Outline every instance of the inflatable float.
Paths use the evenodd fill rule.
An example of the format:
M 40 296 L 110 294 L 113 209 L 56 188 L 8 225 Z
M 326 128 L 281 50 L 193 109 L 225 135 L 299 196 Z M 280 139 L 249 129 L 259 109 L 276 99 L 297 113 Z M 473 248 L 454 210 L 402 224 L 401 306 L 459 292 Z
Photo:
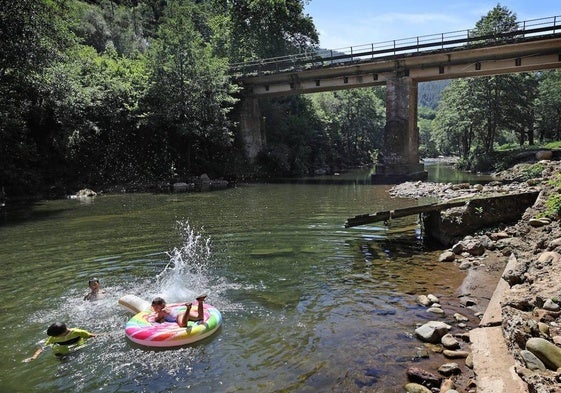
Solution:
M 180 346 L 201 340 L 211 335 L 218 330 L 222 322 L 222 316 L 218 309 L 208 304 L 204 304 L 204 318 L 202 322 L 189 321 L 187 327 L 180 327 L 176 322 L 167 322 L 159 323 L 155 322 L 151 316 L 151 304 L 142 299 L 132 295 L 126 295 L 119 299 L 119 304 L 132 313 L 137 313 L 125 324 L 125 334 L 132 341 L 143 346 L 154 347 L 173 347 Z M 175 304 L 167 304 L 167 307 L 179 311 L 185 311 L 186 308 L 184 303 L 177 303 Z

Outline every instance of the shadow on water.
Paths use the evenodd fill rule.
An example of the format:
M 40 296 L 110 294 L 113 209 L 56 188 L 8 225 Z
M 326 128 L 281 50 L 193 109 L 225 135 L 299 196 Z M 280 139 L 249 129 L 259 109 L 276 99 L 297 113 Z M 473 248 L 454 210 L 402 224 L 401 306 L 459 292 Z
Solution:
M 330 175 L 322 175 L 307 177 L 272 179 L 267 181 L 271 183 L 298 184 L 322 184 L 345 185 L 349 184 L 364 185 L 372 184 L 371 178 L 375 173 L 375 168 L 361 168 Z M 468 183 L 473 184 L 482 183 L 486 183 L 494 179 L 488 174 L 476 174 L 457 170 L 454 166 L 454 162 L 427 159 L 424 163 L 425 169 L 428 173 L 428 177 L 427 181 L 431 182 L 450 183 Z

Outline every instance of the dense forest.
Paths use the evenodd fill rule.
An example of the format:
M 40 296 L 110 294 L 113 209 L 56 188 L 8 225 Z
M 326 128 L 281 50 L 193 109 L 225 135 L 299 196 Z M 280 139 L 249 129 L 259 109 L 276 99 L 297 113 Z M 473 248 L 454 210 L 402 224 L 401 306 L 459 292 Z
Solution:
M 8 196 L 31 195 L 56 196 L 70 193 L 81 187 L 101 188 L 116 185 L 144 185 L 191 178 L 206 172 L 210 177 L 232 179 L 296 176 L 336 171 L 373 163 L 382 146 L 385 117 L 385 89 L 379 87 L 264 100 L 260 105 L 265 119 L 266 146 L 253 163 L 246 159 L 234 115 L 240 90 L 229 74 L 229 64 L 251 59 L 287 55 L 318 46 L 318 34 L 311 17 L 303 13 L 305 0 L 25 0 L 16 1 L 0 0 L 0 188 Z M 429 83 L 420 86 L 419 124 L 422 156 L 459 155 L 465 168 L 478 169 L 499 145 L 522 145 L 561 139 L 561 71 L 548 71 Z M 479 21 L 472 32 L 481 35 L 496 28 L 506 31 L 516 28 L 516 14 L 499 4 Z

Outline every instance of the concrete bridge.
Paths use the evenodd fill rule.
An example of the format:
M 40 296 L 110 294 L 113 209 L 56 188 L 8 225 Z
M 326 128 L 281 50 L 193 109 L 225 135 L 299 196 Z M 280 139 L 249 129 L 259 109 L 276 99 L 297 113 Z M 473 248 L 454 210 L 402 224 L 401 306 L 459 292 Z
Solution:
M 259 98 L 319 92 L 382 85 L 386 85 L 386 121 L 381 161 L 376 166 L 376 173 L 373 177 L 374 183 L 393 183 L 406 180 L 423 179 L 427 176 L 418 154 L 419 134 L 417 123 L 417 91 L 419 82 L 543 70 L 561 67 L 561 15 L 519 22 L 516 31 L 477 36 L 470 30 L 466 30 L 397 40 L 352 47 L 339 50 L 312 50 L 294 55 L 252 61 L 231 65 L 231 73 L 243 87 L 243 94 L 240 106 L 240 127 L 248 155 L 252 160 L 263 147 L 264 142 L 262 118 L 259 107 Z

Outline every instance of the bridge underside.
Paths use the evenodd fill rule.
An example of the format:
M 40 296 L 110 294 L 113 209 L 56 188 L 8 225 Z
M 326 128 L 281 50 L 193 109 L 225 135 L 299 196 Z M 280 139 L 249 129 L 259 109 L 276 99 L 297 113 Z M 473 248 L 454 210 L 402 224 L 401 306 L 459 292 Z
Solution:
M 386 106 L 386 123 L 382 156 L 372 180 L 376 183 L 395 183 L 407 180 L 423 180 L 428 176 L 418 157 L 419 134 L 417 126 L 417 82 L 468 77 L 472 77 L 561 68 L 561 38 L 558 33 L 548 39 L 532 40 L 505 45 L 475 48 L 449 49 L 391 56 L 385 59 L 363 60 L 349 64 L 339 64 L 332 66 L 318 65 L 318 68 L 295 72 L 279 72 L 243 78 L 248 103 L 241 105 L 252 110 L 245 113 L 254 119 L 241 120 L 241 128 L 246 140 L 254 145 L 247 145 L 249 158 L 254 158 L 260 148 L 257 144 L 263 142 L 259 110 L 255 106 L 258 98 L 310 93 L 382 85 L 387 85 Z

